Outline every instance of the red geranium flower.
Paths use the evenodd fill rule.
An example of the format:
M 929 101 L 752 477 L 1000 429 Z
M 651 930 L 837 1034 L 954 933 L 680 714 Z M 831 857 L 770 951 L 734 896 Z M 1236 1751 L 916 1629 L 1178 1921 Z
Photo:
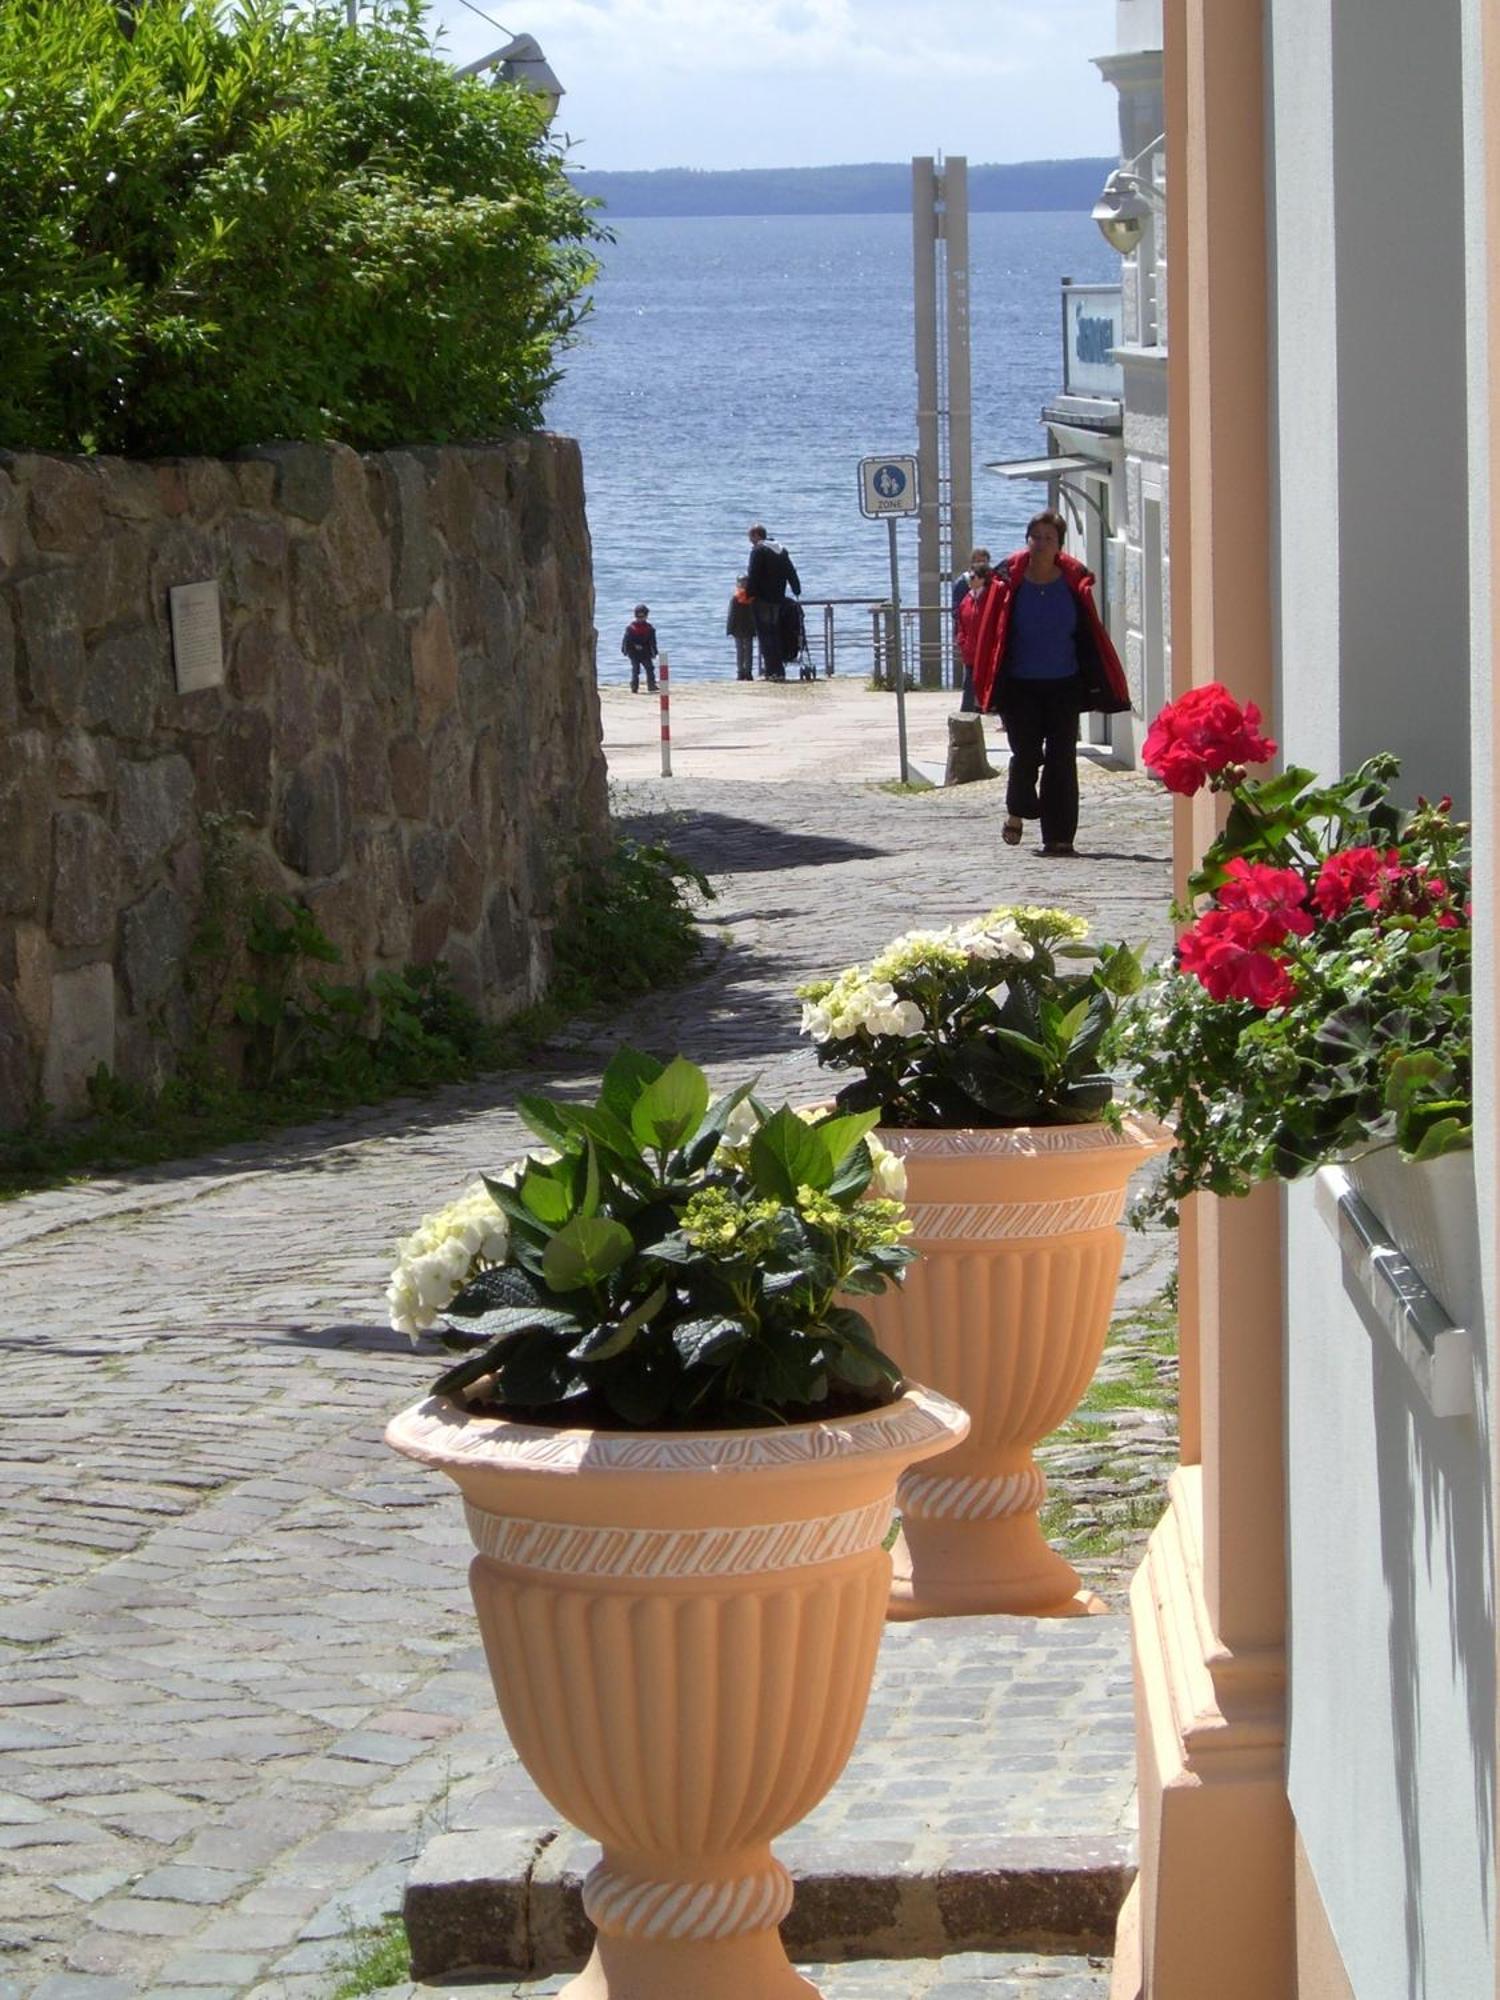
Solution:
M 1228 768 L 1266 762 L 1275 754 L 1275 743 L 1259 735 L 1260 711 L 1252 701 L 1241 706 L 1222 684 L 1215 683 L 1193 689 L 1160 711 L 1149 729 L 1142 752 L 1144 762 L 1172 792 L 1194 795 L 1206 780 Z
M 1263 1010 L 1291 1001 L 1297 991 L 1284 959 L 1264 948 L 1263 931 L 1265 919 L 1262 913 L 1246 910 L 1214 910 L 1206 913 L 1178 941 L 1178 960 L 1183 970 L 1193 974 L 1216 1001 L 1244 1000 Z
M 1401 873 L 1399 851 L 1364 846 L 1339 850 L 1330 855 L 1322 865 L 1313 892 L 1313 902 L 1325 918 L 1332 919 L 1343 915 L 1357 898 L 1371 909 L 1379 908 L 1385 897 L 1388 884 Z
M 1308 884 L 1296 870 L 1278 868 L 1236 857 L 1227 864 L 1226 877 L 1215 898 L 1220 910 L 1254 913 L 1262 919 L 1253 943 L 1274 944 L 1288 935 L 1308 936 L 1314 928 L 1313 918 L 1302 906 L 1308 898 Z

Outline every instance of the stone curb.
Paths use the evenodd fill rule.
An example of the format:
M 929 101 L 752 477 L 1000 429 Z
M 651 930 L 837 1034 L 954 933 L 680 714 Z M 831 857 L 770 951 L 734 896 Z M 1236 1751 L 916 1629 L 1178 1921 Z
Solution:
M 843 1840 L 822 1858 L 797 1857 L 790 1836 L 779 1848 L 797 1883 L 796 1903 L 782 1930 L 789 1952 L 795 1960 L 932 1959 L 963 1953 L 1022 1950 L 1082 1952 L 1112 1950 L 1116 1917 L 1136 1871 L 1129 1841 L 1085 1836 L 1011 1837 L 946 1841 L 941 1853 L 914 1861 L 905 1842 Z M 415 1979 L 435 1979 L 480 1966 L 516 1978 L 545 1976 L 581 1967 L 592 1945 L 592 1928 L 582 1910 L 582 1882 L 598 1857 L 598 1847 L 570 1828 L 554 1827 L 538 1833 L 492 1830 L 438 1835 L 423 1851 L 409 1879 L 403 1909 Z

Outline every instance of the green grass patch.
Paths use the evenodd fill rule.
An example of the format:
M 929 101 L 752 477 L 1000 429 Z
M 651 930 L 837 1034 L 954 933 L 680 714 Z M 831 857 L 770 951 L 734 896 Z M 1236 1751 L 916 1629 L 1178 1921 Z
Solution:
M 383 1988 L 409 1980 L 411 1966 L 409 1944 L 401 1916 L 391 1915 L 378 1926 L 361 1927 L 350 1932 L 346 1941 L 346 1955 L 333 1969 L 337 1981 L 327 2000 L 358 2000 Z

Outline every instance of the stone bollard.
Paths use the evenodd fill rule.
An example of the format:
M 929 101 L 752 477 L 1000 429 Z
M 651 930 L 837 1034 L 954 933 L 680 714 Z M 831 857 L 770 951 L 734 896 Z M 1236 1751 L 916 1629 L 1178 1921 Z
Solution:
M 983 733 L 982 717 L 978 714 L 958 713 L 948 717 L 948 748 L 944 784 L 949 786 L 993 778 L 998 774 L 988 760 Z

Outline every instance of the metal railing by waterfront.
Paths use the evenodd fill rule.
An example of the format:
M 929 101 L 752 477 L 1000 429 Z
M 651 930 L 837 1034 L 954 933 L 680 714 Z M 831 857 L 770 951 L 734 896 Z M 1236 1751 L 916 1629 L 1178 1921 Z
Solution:
M 809 656 L 821 677 L 831 677 L 837 672 L 859 674 L 883 688 L 889 684 L 889 665 L 892 655 L 893 606 L 888 599 L 864 597 L 838 598 L 802 598 Z M 901 607 L 901 657 L 907 663 L 906 686 L 916 685 L 910 665 L 916 661 L 917 607 Z

